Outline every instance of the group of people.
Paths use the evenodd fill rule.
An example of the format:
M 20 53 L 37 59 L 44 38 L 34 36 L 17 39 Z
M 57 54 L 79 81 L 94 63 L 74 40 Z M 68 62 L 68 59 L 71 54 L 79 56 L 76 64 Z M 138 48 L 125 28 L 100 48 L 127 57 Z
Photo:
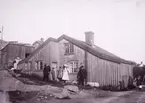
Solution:
M 144 85 L 145 83 L 145 74 L 143 78 L 140 76 L 138 76 L 138 77 L 134 79 L 134 85 L 137 86 Z
M 57 71 L 55 67 L 52 67 L 52 68 L 48 65 L 45 64 L 43 71 L 43 80 L 46 81 L 52 80 L 55 81 L 57 80 L 66 82 L 67 81 L 69 80 L 69 73 L 68 66 L 67 65 L 63 65 L 63 67 L 60 67 L 58 71 Z
M 69 67 L 68 66 L 64 64 L 62 67 L 59 67 L 59 70 L 55 70 L 57 69 L 55 68 L 52 67 L 52 69 L 49 65 L 45 65 L 43 71 L 43 80 L 45 81 L 49 81 L 50 79 L 50 74 L 51 76 L 51 80 L 58 80 L 65 83 L 70 80 L 69 75 L 70 71 L 69 73 Z M 77 74 L 77 80 L 78 84 L 84 86 L 86 83 L 87 76 L 87 72 L 83 65 L 81 65 Z

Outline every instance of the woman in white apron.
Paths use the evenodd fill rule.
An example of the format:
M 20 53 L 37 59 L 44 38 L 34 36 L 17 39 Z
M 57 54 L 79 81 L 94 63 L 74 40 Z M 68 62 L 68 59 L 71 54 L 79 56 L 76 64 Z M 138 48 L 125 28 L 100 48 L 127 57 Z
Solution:
M 64 65 L 63 68 L 63 73 L 62 80 L 65 82 L 69 80 L 69 71 L 66 65 Z

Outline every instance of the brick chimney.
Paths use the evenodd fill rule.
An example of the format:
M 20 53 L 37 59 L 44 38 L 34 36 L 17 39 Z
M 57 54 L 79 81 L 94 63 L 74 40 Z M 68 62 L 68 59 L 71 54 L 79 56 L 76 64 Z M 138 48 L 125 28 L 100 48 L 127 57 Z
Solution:
M 41 38 L 40 41 L 43 42 L 44 42 L 44 38 Z
M 88 45 L 93 46 L 94 44 L 94 33 L 92 31 L 89 31 L 85 32 L 85 40 Z

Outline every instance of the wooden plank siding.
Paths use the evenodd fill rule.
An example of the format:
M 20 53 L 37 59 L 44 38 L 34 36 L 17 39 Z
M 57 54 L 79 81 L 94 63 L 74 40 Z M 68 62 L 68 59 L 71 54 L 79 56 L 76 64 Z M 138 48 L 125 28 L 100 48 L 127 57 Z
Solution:
M 92 55 L 93 54 L 88 53 L 87 60 L 88 58 L 88 68 L 87 73 L 88 71 L 88 81 L 91 82 L 98 82 L 101 86 L 110 85 L 116 86 L 120 83 L 118 82 L 121 81 L 123 76 L 125 76 L 125 75 L 133 77 L 132 70 L 133 66 L 132 65 L 124 64 L 121 63 L 121 64 L 116 63 L 101 59 Z
M 8 51 L 7 53 L 8 49 L 6 48 L 4 48 L 2 52 L 1 50 L 1 65 L 3 66 L 7 65 L 7 59 Z
M 27 70 L 35 70 L 33 71 L 40 69 L 40 65 L 39 61 L 43 61 L 43 65 L 45 63 L 49 63 L 50 59 L 49 61 L 50 51 L 50 44 L 47 45 L 43 48 L 30 59 L 29 62 L 20 64 L 19 66 L 22 68 L 25 68 Z M 36 64 L 35 63 L 37 63 L 37 67 Z
M 73 44 L 74 48 L 74 53 L 71 55 L 65 55 L 65 45 L 63 44 L 68 43 L 70 43 L 68 41 L 63 39 L 63 41 L 62 39 L 59 43 L 59 57 L 60 61 L 59 59 L 60 63 L 60 66 L 64 65 L 65 63 L 70 61 L 73 60 L 71 61 L 75 60 L 73 61 L 77 60 L 78 61 L 78 65 L 79 67 L 81 63 L 84 63 L 85 55 L 85 54 L 84 50 L 74 45 Z
M 53 62 L 57 63 L 58 68 L 57 66 L 58 69 L 60 63 L 59 56 L 59 44 L 55 42 L 50 42 L 50 66 L 52 62 L 53 64 Z
M 40 70 L 40 60 L 42 63 L 44 67 L 44 63 L 45 65 L 46 63 L 51 66 L 52 61 L 53 62 L 57 62 L 57 65 L 59 65 L 59 52 L 58 48 L 59 50 L 58 45 L 58 43 L 54 42 L 51 42 L 49 43 L 44 47 L 30 59 L 29 62 L 20 64 L 19 67 L 21 68 L 25 68 L 27 70 L 35 70 L 33 71 L 38 70 Z
M 31 52 L 35 49 L 33 47 L 29 46 L 22 45 L 18 44 L 8 44 L 5 48 L 1 50 L 2 54 L 1 53 L 2 57 L 1 59 L 2 65 L 5 65 L 10 66 L 14 60 L 15 59 L 17 58 L 15 57 L 21 57 L 19 58 L 24 59 L 25 58 L 25 54 L 28 53 L 33 53 Z
M 34 55 L 30 60 L 31 61 L 37 61 L 44 60 L 44 61 L 49 63 L 49 58 L 50 54 L 49 56 L 50 50 L 50 44 L 47 45 L 43 48 L 36 54 L 35 53 L 35 57 Z
M 110 85 L 117 86 L 119 83 L 119 81 L 123 81 L 122 80 L 125 75 L 133 77 L 133 72 L 132 74 L 133 69 L 133 65 L 129 64 L 123 64 L 128 62 L 121 62 L 121 60 L 117 59 L 110 60 L 107 54 L 105 55 L 98 53 L 95 54 L 96 49 L 93 49 L 93 47 L 86 46 L 86 44 L 85 43 L 80 41 L 76 41 L 77 43 L 76 44 L 74 39 L 74 41 L 69 39 L 60 39 L 60 41 L 54 42 L 55 41 L 46 42 L 45 45 L 42 45 L 42 48 L 38 49 L 39 50 L 35 52 L 26 60 L 29 62 L 20 64 L 21 68 L 25 68 L 29 70 L 35 70 L 38 68 L 40 68 L 40 62 L 38 61 L 43 61 L 43 63 L 48 63 L 50 66 L 52 62 L 58 63 L 57 64 L 58 67 L 63 65 L 65 63 L 70 63 L 68 62 L 77 60 L 78 62 L 78 67 L 80 67 L 80 64 L 83 63 L 88 67 L 86 67 L 88 74 L 88 82 L 97 82 L 101 85 L 100 86 Z M 69 54 L 65 54 L 65 43 L 67 43 L 69 42 L 73 44 L 74 44 L 74 53 L 67 55 Z M 76 73 L 72 73 L 74 77 L 75 76 L 76 78 L 77 71 Z M 36 65 L 35 65 L 36 63 L 35 62 L 39 63 Z M 88 51 L 91 49 L 93 51 Z M 119 60 L 117 61 L 115 63 L 115 60 Z M 78 44 L 80 45 L 77 45 Z

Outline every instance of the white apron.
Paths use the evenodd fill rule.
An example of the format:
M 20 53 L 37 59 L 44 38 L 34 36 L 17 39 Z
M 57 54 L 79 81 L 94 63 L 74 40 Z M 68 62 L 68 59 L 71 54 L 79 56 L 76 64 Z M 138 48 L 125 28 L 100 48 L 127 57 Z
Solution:
M 68 69 L 65 68 L 63 71 L 63 75 L 62 80 L 69 80 L 69 73 Z

